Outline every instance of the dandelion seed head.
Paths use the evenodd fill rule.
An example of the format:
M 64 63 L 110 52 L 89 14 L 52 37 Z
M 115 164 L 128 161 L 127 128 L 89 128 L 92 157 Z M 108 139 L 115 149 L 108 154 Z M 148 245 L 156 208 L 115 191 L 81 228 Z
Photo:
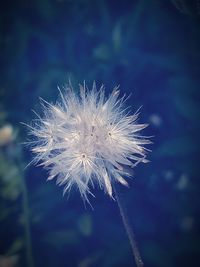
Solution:
M 111 198 L 113 195 L 112 184 L 116 181 L 126 186 L 128 185 L 126 179 L 130 174 L 127 168 L 132 168 L 140 162 L 147 162 L 146 157 L 147 149 L 143 146 L 151 142 L 145 137 L 140 135 L 138 132 L 146 127 L 146 124 L 138 124 L 138 112 L 132 115 L 125 107 L 124 102 L 126 101 L 125 96 L 119 99 L 119 91 L 118 87 L 114 88 L 109 97 L 105 98 L 105 91 L 103 85 L 98 91 L 94 82 L 92 90 L 88 90 L 85 84 L 80 86 L 80 94 L 76 94 L 70 84 L 68 85 L 64 93 L 60 92 L 61 100 L 59 103 L 51 104 L 41 99 L 43 110 L 43 116 L 41 117 L 37 114 L 37 119 L 33 121 L 32 126 L 29 126 L 30 133 L 33 137 L 30 143 L 31 149 L 34 154 L 33 162 L 46 168 L 49 174 L 48 180 L 56 178 L 59 185 L 64 185 L 64 193 L 70 191 L 72 186 L 77 186 L 83 199 L 88 200 L 88 193 L 92 194 L 91 189 L 97 183 Z

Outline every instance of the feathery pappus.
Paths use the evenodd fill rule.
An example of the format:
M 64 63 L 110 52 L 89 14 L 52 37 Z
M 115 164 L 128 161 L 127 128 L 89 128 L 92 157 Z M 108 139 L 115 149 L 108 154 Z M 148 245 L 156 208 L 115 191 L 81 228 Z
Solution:
M 60 102 L 53 104 L 41 100 L 43 108 L 43 115 L 42 117 L 37 114 L 38 118 L 31 123 L 30 127 L 30 133 L 33 137 L 30 143 L 31 149 L 35 155 L 33 161 L 36 164 L 42 165 L 49 172 L 48 181 L 56 177 L 58 185 L 64 185 L 64 193 L 68 191 L 75 185 L 77 186 L 83 199 L 88 201 L 88 193 L 92 194 L 91 187 L 97 184 L 111 197 L 113 197 L 113 191 L 112 184 L 117 181 L 123 185 L 127 186 L 126 177 L 131 175 L 127 168 L 132 168 L 140 162 L 147 163 L 146 154 L 147 150 L 144 145 L 151 143 L 148 138 L 138 134 L 138 132 L 145 128 L 148 124 L 137 124 L 139 113 L 137 112 L 131 116 L 124 103 L 126 100 L 125 96 L 119 99 L 119 87 L 115 87 L 110 95 L 106 98 L 104 86 L 97 90 L 95 82 L 91 90 L 88 89 L 84 83 L 80 88 L 80 93 L 76 94 L 70 84 L 67 87 L 64 92 L 60 92 Z

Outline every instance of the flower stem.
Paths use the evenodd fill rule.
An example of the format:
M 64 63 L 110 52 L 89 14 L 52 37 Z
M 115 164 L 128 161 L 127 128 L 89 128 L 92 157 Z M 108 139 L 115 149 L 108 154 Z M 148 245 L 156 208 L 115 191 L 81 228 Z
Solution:
M 144 265 L 139 251 L 133 230 L 130 225 L 130 221 L 129 220 L 124 206 L 118 189 L 116 184 L 114 184 L 114 188 L 115 196 L 120 212 L 125 229 L 129 239 L 134 257 L 135 261 L 137 267 L 143 267 Z
M 28 194 L 26 185 L 25 181 L 25 177 L 22 177 L 22 193 L 23 191 L 22 202 L 23 210 L 25 218 L 25 231 L 26 249 L 26 255 L 28 266 L 29 267 L 34 267 L 33 257 L 32 252 L 32 246 L 31 235 L 30 226 L 29 215 L 28 198 Z
M 25 238 L 26 250 L 26 254 L 27 266 L 30 267 L 34 267 L 34 262 L 32 252 L 32 244 L 31 235 L 30 222 L 29 218 L 30 218 L 29 210 L 28 197 L 28 193 L 25 178 L 23 171 L 22 171 L 23 169 L 21 161 L 22 159 L 19 158 L 19 156 L 15 158 L 16 165 L 17 165 L 21 175 L 21 179 L 22 195 L 22 207 L 24 218 L 24 222 Z

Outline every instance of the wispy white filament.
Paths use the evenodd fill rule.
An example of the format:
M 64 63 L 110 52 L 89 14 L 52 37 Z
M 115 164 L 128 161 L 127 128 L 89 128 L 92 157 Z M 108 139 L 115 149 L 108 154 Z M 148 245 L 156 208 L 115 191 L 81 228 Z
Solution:
M 43 116 L 34 121 L 30 131 L 34 138 L 31 142 L 31 151 L 35 153 L 34 162 L 44 166 L 49 172 L 49 180 L 56 178 L 59 185 L 64 185 L 64 193 L 70 190 L 75 184 L 78 188 L 82 197 L 88 201 L 87 193 L 91 193 L 90 188 L 96 184 L 111 196 L 113 196 L 112 183 L 117 181 L 123 185 L 128 185 L 125 178 L 129 175 L 128 169 L 133 167 L 140 162 L 148 162 L 145 158 L 146 150 L 143 145 L 150 143 L 148 139 L 138 134 L 140 130 L 144 129 L 147 125 L 137 123 L 138 116 L 138 112 L 131 116 L 124 107 L 125 97 L 119 98 L 119 91 L 117 86 L 107 99 L 104 94 L 104 86 L 97 90 L 94 82 L 92 90 L 88 90 L 85 85 L 80 85 L 80 94 L 76 95 L 71 85 L 68 85 L 64 93 L 60 92 L 61 98 L 61 102 L 54 105 L 42 100 L 44 112 Z

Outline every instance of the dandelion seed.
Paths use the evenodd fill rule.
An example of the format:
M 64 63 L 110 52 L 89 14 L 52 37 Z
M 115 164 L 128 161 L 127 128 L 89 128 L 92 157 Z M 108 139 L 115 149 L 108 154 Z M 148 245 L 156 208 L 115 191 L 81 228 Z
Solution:
M 73 185 L 77 186 L 82 197 L 88 201 L 88 193 L 92 194 L 90 188 L 97 184 L 111 197 L 113 197 L 113 183 L 117 181 L 123 185 L 128 185 L 126 178 L 129 173 L 128 168 L 132 168 L 140 162 L 147 163 L 146 156 L 147 149 L 143 146 L 151 142 L 146 138 L 137 133 L 148 125 L 137 123 L 138 116 L 138 112 L 132 115 L 124 108 L 125 96 L 119 99 L 119 91 L 117 86 L 107 99 L 105 96 L 104 86 L 97 90 L 95 82 L 91 91 L 86 88 L 85 84 L 80 86 L 80 95 L 75 94 L 71 85 L 68 85 L 64 94 L 60 92 L 61 96 L 61 102 L 53 105 L 41 99 L 44 112 L 43 118 L 37 115 L 37 118 L 30 127 L 30 134 L 34 136 L 34 140 L 31 143 L 31 150 L 35 154 L 34 163 L 44 166 L 49 172 L 49 180 L 56 178 L 59 185 L 65 185 L 64 192 L 69 191 Z

